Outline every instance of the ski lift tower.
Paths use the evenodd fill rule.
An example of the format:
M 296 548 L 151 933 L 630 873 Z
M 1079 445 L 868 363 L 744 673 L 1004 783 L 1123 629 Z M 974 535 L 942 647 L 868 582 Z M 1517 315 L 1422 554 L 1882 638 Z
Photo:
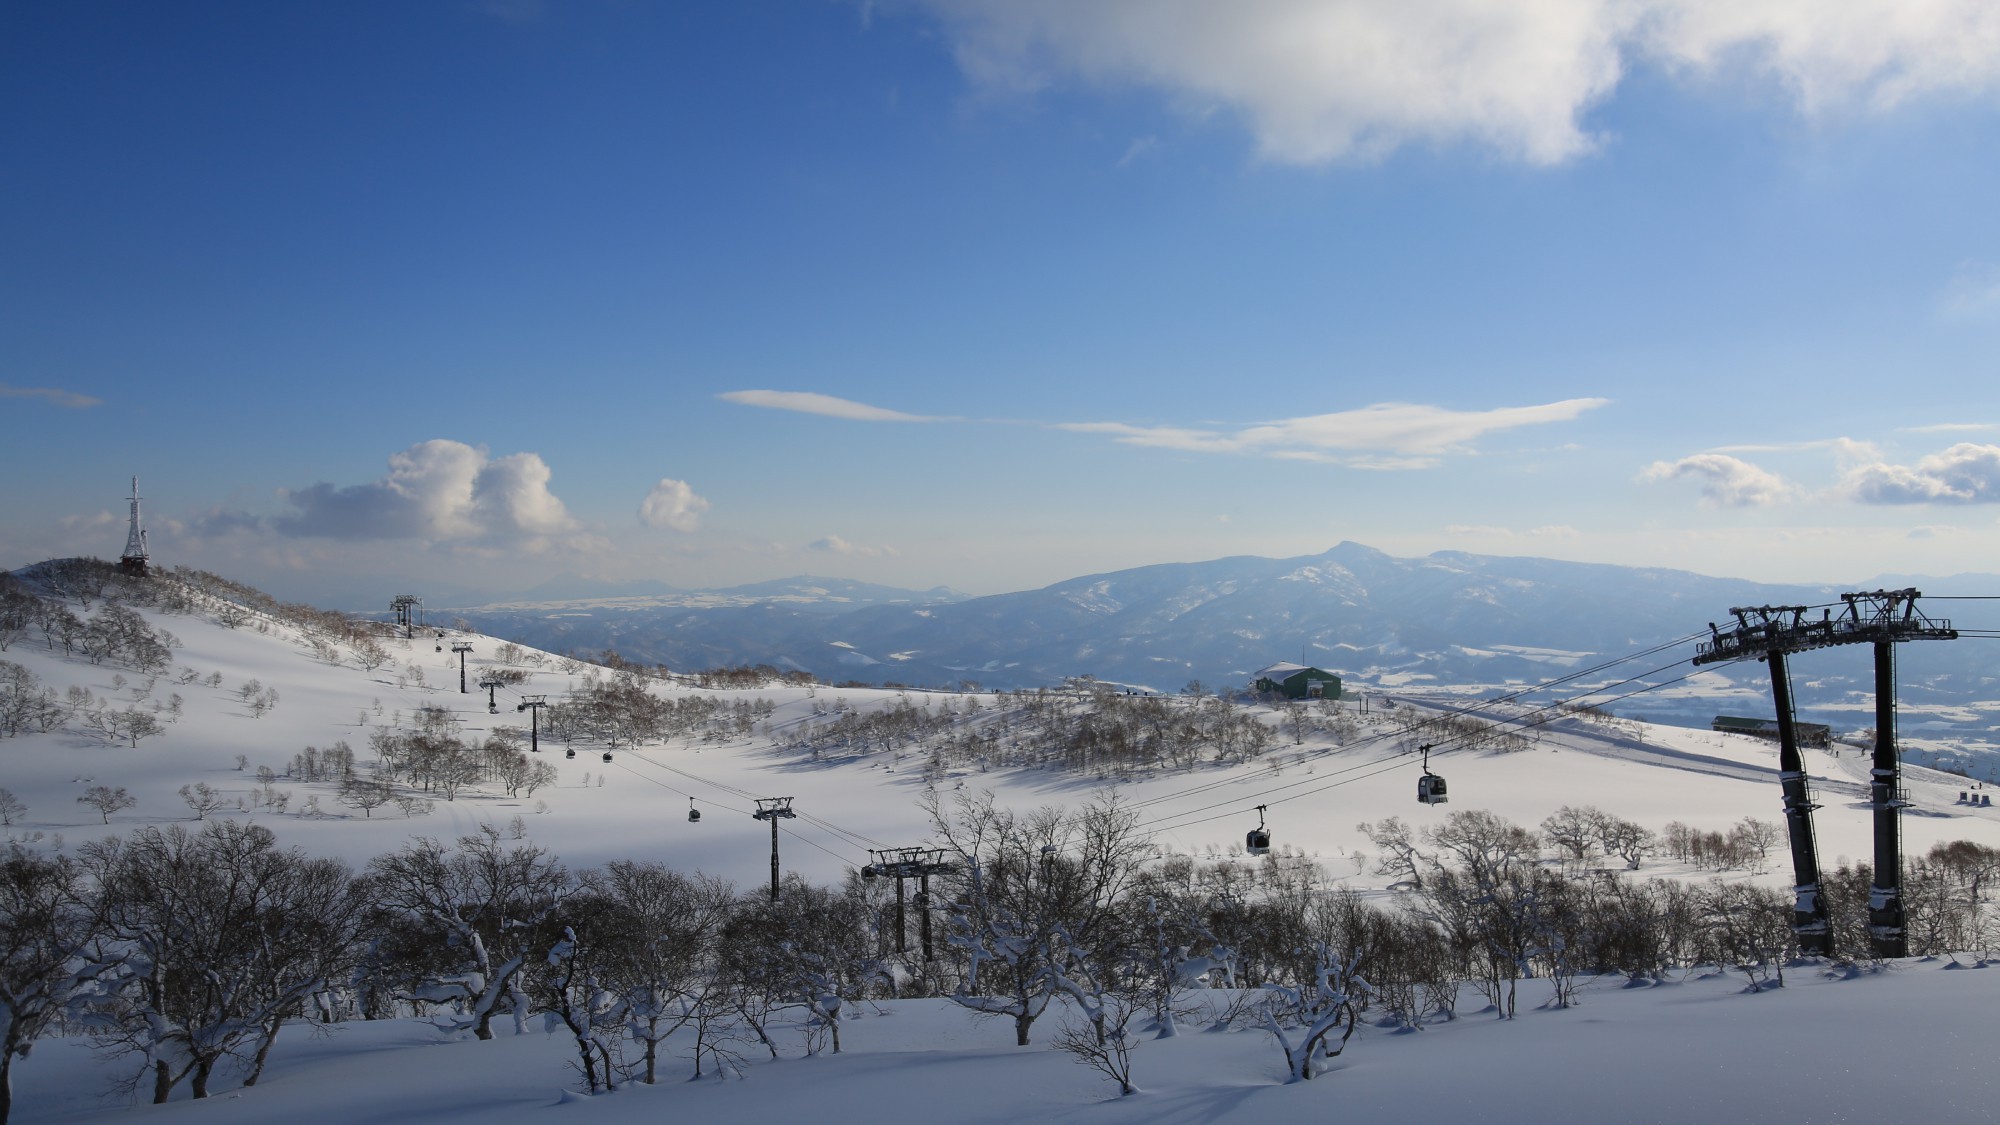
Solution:
M 405 593 L 395 595 L 390 606 L 396 617 L 396 625 L 402 629 L 406 639 L 413 639 L 413 630 L 421 611 L 422 599 L 417 595 Z
M 953 866 L 942 859 L 942 850 L 933 848 L 900 848 L 870 851 L 875 861 L 860 870 L 864 878 L 888 877 L 896 879 L 896 916 L 897 952 L 908 950 L 904 880 L 913 878 L 919 881 L 916 904 L 919 910 L 923 958 L 926 963 L 934 960 L 929 885 L 930 875 L 951 873 Z
M 798 816 L 791 808 L 792 797 L 757 799 L 757 810 L 752 814 L 754 819 L 771 821 L 771 871 L 770 900 L 775 903 L 779 900 L 780 884 L 780 872 L 778 842 L 779 820 Z
M 1874 813 L 1875 847 L 1869 914 L 1872 954 L 1884 957 L 1907 956 L 1906 920 L 1901 891 L 1900 809 L 1908 804 L 1900 784 L 1899 755 L 1895 740 L 1894 644 L 1912 639 L 1957 639 L 1950 622 L 1929 619 L 1916 607 L 1917 589 L 1841 594 L 1845 607 L 1838 618 L 1826 607 L 1819 620 L 1808 619 L 1808 606 L 1732 607 L 1737 627 L 1725 631 L 1711 623 L 1711 640 L 1699 646 L 1694 665 L 1756 657 L 1765 661 L 1770 669 L 1780 745 L 1780 775 L 1795 877 L 1794 930 L 1804 953 L 1832 954 L 1827 914 L 1821 890 L 1810 794 L 1799 745 L 1786 661 L 1788 654 L 1845 644 L 1870 643 L 1874 648 L 1876 736 L 1872 766 L 1870 806 Z
M 120 560 L 119 566 L 122 573 L 136 577 L 146 577 L 149 573 L 149 559 L 146 534 L 141 525 L 140 497 L 137 491 L 137 483 L 135 475 L 132 479 L 132 492 L 130 498 L 130 524 L 127 543 Z

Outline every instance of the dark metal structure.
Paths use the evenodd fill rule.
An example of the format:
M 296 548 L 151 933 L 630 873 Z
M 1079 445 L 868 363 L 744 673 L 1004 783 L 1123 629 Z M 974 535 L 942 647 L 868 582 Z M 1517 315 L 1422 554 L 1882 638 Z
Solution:
M 861 868 L 863 879 L 885 877 L 896 879 L 896 918 L 897 952 L 908 951 L 904 880 L 913 878 L 919 881 L 916 902 L 919 913 L 923 959 L 927 962 L 934 960 L 929 885 L 929 875 L 950 873 L 952 864 L 944 862 L 942 849 L 900 848 L 896 849 L 871 850 L 872 863 Z
M 539 752 L 538 727 L 539 710 L 547 705 L 545 696 L 541 695 L 526 696 L 517 706 L 517 711 L 528 711 L 531 715 L 531 752 Z
M 754 819 L 770 821 L 771 827 L 771 870 L 770 901 L 775 902 L 779 899 L 780 881 L 780 871 L 778 842 L 779 820 L 798 816 L 790 807 L 793 797 L 757 799 L 757 810 L 752 814 Z
M 130 498 L 130 520 L 127 543 L 121 556 L 119 568 L 122 573 L 136 577 L 144 577 L 149 574 L 150 562 L 146 533 L 143 529 L 141 519 L 141 498 L 137 491 L 137 483 L 135 475 L 132 479 L 132 492 Z
M 1833 954 L 1821 884 L 1812 819 L 1812 804 L 1791 697 L 1787 658 L 1792 653 L 1847 644 L 1869 643 L 1874 648 L 1876 735 L 1871 772 L 1870 805 L 1874 815 L 1875 843 L 1869 918 L 1872 954 L 1887 957 L 1907 955 L 1906 921 L 1901 889 L 1900 809 L 1908 803 L 1900 785 L 1900 759 L 1896 743 L 1895 644 L 1912 639 L 1955 639 L 1958 635 L 1947 621 L 1929 619 L 1916 607 L 1917 589 L 1843 594 L 1840 615 L 1823 606 L 1819 619 L 1808 618 L 1812 606 L 1732 607 L 1737 626 L 1724 630 L 1711 623 L 1711 640 L 1699 646 L 1694 665 L 1754 657 L 1766 661 L 1771 676 L 1780 747 L 1780 776 L 1795 879 L 1794 929 L 1803 952 Z
M 466 678 L 466 655 L 472 651 L 473 646 L 467 642 L 455 642 L 452 646 L 452 651 L 459 656 L 460 671 L 461 693 L 467 693 Z
M 478 685 L 489 693 L 489 714 L 499 714 L 495 694 L 497 687 L 503 686 L 504 681 L 496 677 L 488 676 L 482 678 Z
M 404 593 L 395 595 L 390 606 L 396 617 L 396 625 L 402 629 L 406 639 L 413 639 L 413 633 L 421 613 L 422 600 L 418 595 Z
M 1246 833 L 1245 851 L 1252 856 L 1267 854 L 1270 849 L 1270 834 L 1265 824 L 1264 816 L 1267 806 L 1260 805 L 1255 807 L 1259 815 L 1259 826 Z
M 1428 767 L 1428 756 L 1433 744 L 1424 744 L 1421 748 L 1423 755 L 1423 774 L 1418 780 L 1417 798 L 1421 804 L 1434 805 L 1448 802 L 1448 791 L 1445 779 L 1440 775 L 1432 773 Z

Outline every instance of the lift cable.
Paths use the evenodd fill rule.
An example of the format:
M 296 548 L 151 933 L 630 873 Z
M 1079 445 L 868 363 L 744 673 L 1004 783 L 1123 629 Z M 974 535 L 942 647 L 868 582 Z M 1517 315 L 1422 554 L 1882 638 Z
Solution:
M 808 837 L 803 836 L 788 828 L 780 828 L 782 832 L 793 839 L 813 847 L 841 862 L 856 867 L 862 865 L 850 855 L 842 855 Z M 667 783 L 641 773 L 620 761 L 611 762 L 634 776 L 684 796 L 691 796 Z M 717 801 L 709 802 L 730 811 L 739 812 L 747 816 L 754 815 L 753 811 L 736 807 Z
M 1425 730 L 1434 728 L 1453 717 L 1478 717 L 1496 705 L 1514 701 L 1524 695 L 1566 683 L 1597 672 L 1697 640 L 1706 634 L 1691 634 L 1638 652 L 1476 704 L 1440 711 L 1406 730 L 1378 733 L 1337 748 L 1323 748 L 1308 753 L 1316 759 L 1337 753 L 1345 754 L 1396 738 L 1421 738 Z M 1127 807 L 1136 810 L 1252 781 L 1250 777 L 1239 774 L 1134 802 Z M 1557 710 L 1571 703 L 1677 666 L 1684 662 L 1677 661 L 1611 684 L 1599 685 L 1579 694 L 1531 709 L 1526 716 Z M 1369 767 L 1374 762 L 1363 762 L 1338 772 L 1342 774 Z M 1512 716 L 1498 720 L 1501 724 L 1521 722 L 1522 716 Z M 1297 782 L 1263 792 L 1276 792 L 1309 782 Z
M 1262 791 L 1250 796 L 1267 805 L 1277 805 L 1364 780 L 1406 767 L 1408 763 L 1398 760 L 1409 756 L 1404 751 L 1393 756 L 1363 763 L 1344 773 L 1352 774 L 1356 770 L 1378 767 L 1356 776 L 1337 777 L 1333 779 L 1319 778 Z M 1160 832 L 1175 831 L 1241 814 L 1236 802 L 1225 802 L 1194 808 L 1179 814 L 1142 822 L 1134 826 Z M 1616 702 L 1685 681 L 1698 673 L 1690 672 L 1684 675 L 1657 685 L 1649 685 L 1606 701 Z M 1221 807 L 1231 806 L 1228 811 L 1187 821 L 1181 818 Z M 1314 785 L 1304 791 L 1280 797 L 1266 796 L 1302 785 Z M 1433 745 L 1432 755 L 1453 752 L 1449 750 L 1440 751 Z
M 1529 686 L 1479 703 L 1440 711 L 1409 730 L 1368 736 L 1354 743 L 1310 752 L 1313 757 L 1323 757 L 1338 752 L 1347 752 L 1395 737 L 1421 737 L 1422 729 L 1436 726 L 1453 717 L 1482 717 L 1481 713 L 1501 704 L 1512 702 L 1526 695 L 1558 687 L 1623 664 L 1701 639 L 1708 634 L 1704 632 L 1691 634 L 1537 684 Z M 1139 809 L 1241 783 L 1248 779 L 1239 775 L 1208 782 L 1133 802 L 1129 807 Z M 1557 702 L 1558 706 L 1609 688 L 1614 688 L 1631 682 L 1636 676 Z M 1663 668 L 1671 668 L 1682 662 L 1677 661 Z M 1662 669 L 1643 674 L 1651 675 Z
M 628 749 L 628 753 L 654 767 L 670 771 L 685 778 L 743 799 L 755 801 L 757 797 L 742 789 L 713 780 L 672 764 L 646 756 L 636 749 Z M 844 828 L 825 819 L 794 809 L 795 816 L 817 826 L 835 836 L 845 838 L 845 842 L 858 846 L 865 850 L 886 847 L 882 842 Z

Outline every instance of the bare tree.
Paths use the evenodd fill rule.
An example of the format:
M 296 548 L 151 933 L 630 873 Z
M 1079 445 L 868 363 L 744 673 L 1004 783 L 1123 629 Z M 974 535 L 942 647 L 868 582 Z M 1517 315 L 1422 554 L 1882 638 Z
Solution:
M 1020 1046 L 1028 1045 L 1031 1026 L 1061 989 L 1056 976 L 1086 977 L 1085 961 L 1114 928 L 1115 910 L 1150 846 L 1136 829 L 1136 817 L 1113 796 L 1102 797 L 1077 814 L 1046 807 L 1024 817 L 994 806 L 991 794 L 962 795 L 955 812 L 948 814 L 934 795 L 927 802 L 935 836 L 955 863 L 951 883 L 957 899 L 950 920 L 950 940 L 970 962 L 966 979 L 953 995 L 955 1002 L 979 1012 L 1010 1017 Z
M 1365 998 L 1367 986 L 1358 975 L 1359 956 L 1339 957 L 1324 942 L 1316 943 L 1311 986 L 1267 985 L 1268 994 L 1261 1015 L 1264 1028 L 1278 1040 L 1286 1059 L 1289 1082 L 1304 1081 L 1316 1076 L 1315 1061 L 1339 1055 L 1354 1032 L 1357 1003 Z
M 99 785 L 90 788 L 76 801 L 89 805 L 100 812 L 104 823 L 108 825 L 108 819 L 111 814 L 136 805 L 136 798 L 131 797 L 124 787 L 112 787 Z
M 14 793 L 4 788 L 0 788 L 0 825 L 12 826 L 16 820 L 26 813 L 27 807 Z
M 206 1097 L 214 1068 L 226 1056 L 248 1057 L 254 1082 L 271 1041 L 287 1016 L 338 977 L 350 955 L 360 906 L 351 874 L 342 864 L 276 848 L 274 834 L 259 825 L 218 820 L 191 834 L 176 824 L 163 830 L 147 826 L 124 840 L 113 838 L 86 845 L 83 854 L 106 898 L 106 927 L 116 947 L 123 951 L 114 1023 L 99 1035 L 100 1046 L 142 1053 L 153 1079 L 153 1101 L 163 1103 L 183 1079 L 189 1080 L 194 1098 Z
M 196 820 L 204 820 L 208 813 L 224 806 L 228 801 L 221 792 L 205 782 L 199 782 L 179 787 L 178 793 L 191 809 Z
M 66 856 L 39 854 L 11 840 L 0 860 L 0 1125 L 7 1123 L 12 1107 L 11 1069 L 15 1059 L 26 1057 L 34 1040 L 69 1009 L 104 966 L 84 955 L 100 933 L 101 913 L 81 865 Z
M 350 777 L 343 782 L 340 797 L 342 803 L 354 808 L 363 809 L 365 817 L 372 817 L 373 808 L 382 807 L 395 799 L 395 791 L 393 786 L 381 780 L 361 777 Z
M 390 662 L 393 658 L 386 648 L 372 636 L 363 635 L 356 638 L 351 646 L 357 661 L 364 670 L 371 671 Z
M 407 997 L 418 1002 L 461 1004 L 463 1014 L 445 1021 L 449 1026 L 471 1029 L 480 1040 L 492 1040 L 491 1019 L 504 1003 L 520 1022 L 526 1018 L 527 1000 L 518 975 L 534 948 L 533 927 L 548 919 L 572 889 L 566 870 L 547 850 L 531 845 L 503 848 L 496 830 L 460 838 L 456 851 L 430 838 L 417 838 L 398 852 L 376 858 L 369 867 L 374 895 L 379 905 L 436 936 L 452 954 L 452 960 Z

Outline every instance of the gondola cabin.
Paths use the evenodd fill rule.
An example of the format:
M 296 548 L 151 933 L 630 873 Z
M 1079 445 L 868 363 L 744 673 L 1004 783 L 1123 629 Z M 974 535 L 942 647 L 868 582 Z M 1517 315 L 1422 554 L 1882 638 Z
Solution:
M 694 807 L 694 799 L 690 797 L 690 806 L 687 819 L 690 823 L 699 822 L 701 818 L 701 814 L 699 810 Z
M 1428 805 L 1447 803 L 1448 799 L 1446 782 L 1443 776 L 1427 773 L 1418 780 L 1418 800 Z
M 608 763 L 613 760 L 613 756 L 612 752 L 607 750 L 603 753 L 602 758 L 603 761 Z
M 565 754 L 566 758 L 573 759 L 576 757 L 576 751 L 572 748 L 567 748 Z
M 1265 805 L 1256 807 L 1259 814 L 1259 825 L 1247 833 L 1245 848 L 1247 854 L 1254 856 L 1267 854 L 1270 850 L 1270 834 L 1264 823 Z

